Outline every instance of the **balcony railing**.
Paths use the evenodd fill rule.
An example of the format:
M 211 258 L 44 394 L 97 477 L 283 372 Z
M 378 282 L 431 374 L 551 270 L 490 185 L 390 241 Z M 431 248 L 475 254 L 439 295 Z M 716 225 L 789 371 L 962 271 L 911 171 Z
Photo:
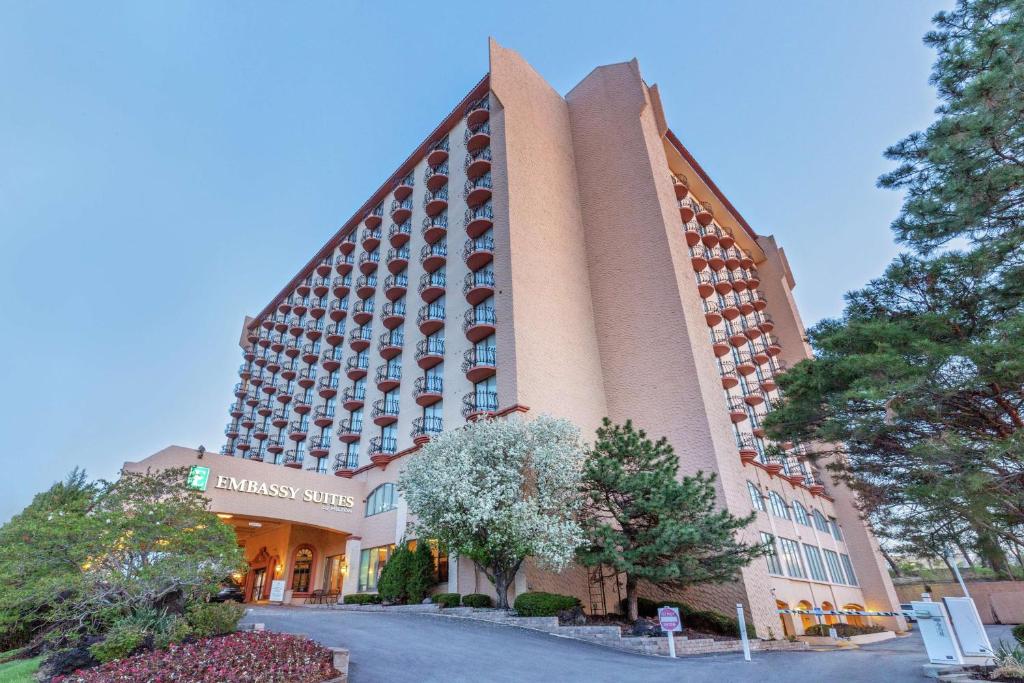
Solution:
M 378 455 L 393 455 L 397 450 L 397 439 L 393 437 L 378 436 L 373 438 L 369 442 L 369 452 L 371 456 Z
M 426 416 L 413 419 L 413 425 L 410 436 L 414 439 L 425 436 L 431 436 L 443 432 L 443 421 L 441 417 L 437 416 Z
M 371 413 L 371 418 L 376 421 L 379 418 L 397 418 L 399 413 L 400 405 L 398 400 L 381 398 L 375 401 Z
M 429 356 L 444 356 L 444 340 L 440 338 L 426 338 L 418 341 L 416 345 L 415 358 L 418 361 L 424 357 Z
M 496 392 L 480 391 L 478 390 L 464 395 L 463 400 L 463 408 L 462 413 L 465 419 L 475 415 L 488 414 L 492 414 L 498 411 L 498 400 Z

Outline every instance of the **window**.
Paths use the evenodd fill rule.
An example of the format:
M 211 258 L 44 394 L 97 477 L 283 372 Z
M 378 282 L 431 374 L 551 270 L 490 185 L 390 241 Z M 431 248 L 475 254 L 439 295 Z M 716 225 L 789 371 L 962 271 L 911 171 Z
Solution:
M 828 549 L 824 549 L 824 553 L 830 576 L 833 583 L 842 584 L 846 583 L 841 563 L 837 553 Z
M 812 515 L 814 522 L 814 526 L 820 531 L 827 533 L 831 533 L 828 523 L 823 514 L 817 510 L 813 510 Z
M 818 547 L 813 545 L 804 544 L 804 549 L 810 574 L 812 579 L 819 581 L 827 582 L 828 580 Z
M 839 525 L 837 519 L 833 517 L 829 517 L 829 524 L 833 537 L 838 541 L 843 541 L 843 536 Z
M 365 516 L 370 516 L 389 511 L 395 508 L 397 504 L 397 497 L 394 483 L 386 483 L 379 486 L 370 493 L 366 501 L 366 505 Z
M 849 556 L 845 554 L 841 554 L 842 565 L 844 567 L 848 583 L 854 586 L 859 585 L 853 569 L 852 563 Z
M 807 578 L 800 555 L 800 551 L 798 543 L 792 540 L 780 537 L 779 541 L 781 549 L 781 553 L 786 566 L 787 573 L 790 577 L 799 578 Z
M 770 491 L 768 495 L 771 507 L 774 514 L 778 517 L 786 519 L 791 519 L 790 511 L 787 505 L 780 495 L 774 491 Z
M 766 511 L 765 503 L 757 486 L 748 480 L 747 485 L 753 508 L 762 511 Z
M 761 543 L 767 545 L 768 550 L 765 556 L 767 561 L 769 573 L 777 575 L 783 575 L 783 568 L 776 549 L 773 535 L 765 532 L 761 532 Z
M 810 526 L 811 524 L 807 511 L 801 503 L 797 501 L 794 501 L 793 508 L 794 515 L 797 522 L 806 526 Z
M 376 591 L 377 584 L 382 570 L 393 551 L 395 547 L 394 544 L 361 550 L 358 588 L 359 592 L 370 591 Z
M 300 547 L 295 553 L 292 572 L 291 591 L 299 593 L 304 593 L 309 592 L 310 588 L 313 559 L 313 551 L 307 547 Z

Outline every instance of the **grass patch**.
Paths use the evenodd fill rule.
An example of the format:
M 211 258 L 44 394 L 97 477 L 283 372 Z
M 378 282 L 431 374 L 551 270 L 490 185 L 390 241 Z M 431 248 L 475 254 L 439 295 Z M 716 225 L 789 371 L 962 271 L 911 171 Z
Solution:
M 42 656 L 29 659 L 14 660 L 0 664 L 0 683 L 30 683 L 34 682 L 34 675 L 42 662 Z

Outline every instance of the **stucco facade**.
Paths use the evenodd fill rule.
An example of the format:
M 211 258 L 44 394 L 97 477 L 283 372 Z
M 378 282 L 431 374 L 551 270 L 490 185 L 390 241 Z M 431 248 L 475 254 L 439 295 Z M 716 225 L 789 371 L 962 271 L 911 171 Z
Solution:
M 897 600 L 872 536 L 860 519 L 850 491 L 829 481 L 796 445 L 767 443 L 759 423 L 778 394 L 776 375 L 810 354 L 792 292 L 796 282 L 776 238 L 755 232 L 668 127 L 657 87 L 646 84 L 636 61 L 599 67 L 563 97 L 517 54 L 491 41 L 489 73 L 261 312 L 244 320 L 240 341 L 244 356 L 222 453 L 203 460 L 225 476 L 292 481 L 353 498 L 348 512 L 216 489 L 216 511 L 254 521 L 285 520 L 290 526 L 246 535 L 247 556 L 268 564 L 277 556 L 284 576 L 299 546 L 315 551 L 314 584 L 328 557 L 346 556 L 345 592 L 371 588 L 352 577 L 365 551 L 396 543 L 405 535 L 407 512 L 399 497 L 386 512 L 366 516 L 367 500 L 381 484 L 393 483 L 405 460 L 435 433 L 484 417 L 545 413 L 570 419 L 590 435 L 603 417 L 630 419 L 653 435 L 667 437 L 679 455 L 682 473 L 715 472 L 720 503 L 739 516 L 758 511 L 746 540 L 772 541 L 776 554 L 752 563 L 735 583 L 703 587 L 680 597 L 724 612 L 745 604 L 762 636 L 802 631 L 800 620 L 779 620 L 778 607 L 892 609 Z M 616 610 L 620 590 L 614 577 L 599 581 L 579 567 L 554 576 L 526 564 L 514 588 L 575 593 L 592 610 Z M 471 563 L 451 560 L 445 587 L 463 593 L 492 590 Z M 171 448 L 134 467 L 195 459 L 194 451 Z

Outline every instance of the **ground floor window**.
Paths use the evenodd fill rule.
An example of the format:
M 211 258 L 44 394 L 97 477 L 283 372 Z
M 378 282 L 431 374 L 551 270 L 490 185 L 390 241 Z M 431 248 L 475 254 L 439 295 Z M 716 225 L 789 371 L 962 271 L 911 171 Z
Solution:
M 358 588 L 359 592 L 375 591 L 382 570 L 395 548 L 394 544 L 361 550 Z
M 301 547 L 295 552 L 292 575 L 291 590 L 297 593 L 305 593 L 309 592 L 310 588 L 313 560 L 313 550 L 307 547 Z
M 347 567 L 344 554 L 328 556 L 327 561 L 324 584 L 324 589 L 330 593 L 341 593 L 345 574 Z

